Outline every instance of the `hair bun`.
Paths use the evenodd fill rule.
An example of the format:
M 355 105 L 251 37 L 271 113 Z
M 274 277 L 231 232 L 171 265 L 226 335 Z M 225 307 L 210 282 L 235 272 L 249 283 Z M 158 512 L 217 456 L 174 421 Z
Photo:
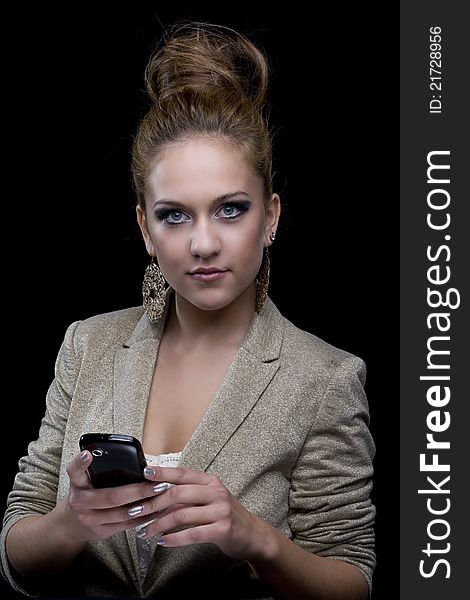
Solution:
M 147 180 L 153 167 L 169 145 L 189 140 L 195 137 L 207 137 L 230 145 L 263 184 L 263 198 L 267 203 L 272 197 L 272 142 L 269 130 L 268 115 L 264 108 L 268 91 L 269 64 L 263 52 L 246 36 L 226 27 L 198 22 L 179 22 L 165 33 L 149 60 L 145 73 L 145 81 L 152 104 L 140 123 L 134 140 L 132 152 L 132 174 L 139 205 L 145 214 L 146 207 L 145 193 Z
M 206 100 L 211 103 L 236 104 L 250 102 L 254 110 L 261 111 L 266 100 L 268 84 L 268 66 L 265 56 L 250 40 L 230 29 L 222 26 L 196 22 L 182 24 L 176 25 L 163 40 L 163 45 L 154 52 L 146 68 L 145 77 L 148 92 L 153 102 L 160 107 L 176 100 L 188 102 L 195 98 L 199 102 Z

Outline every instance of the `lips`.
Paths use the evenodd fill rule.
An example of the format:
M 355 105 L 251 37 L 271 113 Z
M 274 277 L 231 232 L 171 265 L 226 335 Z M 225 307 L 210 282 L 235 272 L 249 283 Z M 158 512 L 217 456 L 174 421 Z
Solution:
M 205 282 L 209 282 L 218 280 L 224 277 L 227 271 L 228 270 L 221 269 L 217 267 L 199 267 L 189 273 L 192 278 L 197 281 Z

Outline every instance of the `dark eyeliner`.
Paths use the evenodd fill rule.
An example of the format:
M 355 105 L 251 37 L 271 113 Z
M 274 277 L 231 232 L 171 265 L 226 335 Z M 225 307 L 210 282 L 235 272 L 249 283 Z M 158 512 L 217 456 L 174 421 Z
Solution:
M 173 213 L 179 213 L 182 215 L 187 214 L 183 210 L 179 208 L 163 207 L 159 208 L 157 207 L 154 212 L 157 219 L 169 226 L 176 226 L 185 222 L 184 220 L 180 221 L 172 222 L 168 220 Z
M 232 217 L 232 220 L 240 216 L 248 211 L 251 206 L 251 201 L 235 200 L 233 201 L 229 201 L 224 203 L 219 207 L 219 211 L 226 207 L 233 207 L 239 211 L 239 213 L 236 217 Z M 230 219 L 230 216 L 225 218 Z

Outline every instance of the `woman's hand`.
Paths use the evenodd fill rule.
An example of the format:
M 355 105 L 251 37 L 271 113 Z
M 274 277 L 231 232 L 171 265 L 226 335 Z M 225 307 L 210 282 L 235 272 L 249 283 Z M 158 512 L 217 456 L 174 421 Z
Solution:
M 66 468 L 70 479 L 70 488 L 68 497 L 64 502 L 62 514 L 68 531 L 77 538 L 84 542 L 96 539 L 105 539 L 114 534 L 139 525 L 149 520 L 149 511 L 144 509 L 144 503 L 147 508 L 149 503 L 142 501 L 155 495 L 154 484 L 147 482 L 125 485 L 120 487 L 97 489 L 93 488 L 86 469 L 91 463 L 93 458 L 90 452 L 85 451 L 76 456 Z
M 231 494 L 216 475 L 204 473 L 187 468 L 161 467 L 149 467 L 143 472 L 153 482 L 165 482 L 173 484 L 158 496 L 143 502 L 146 515 L 159 513 L 154 521 L 146 526 L 145 533 L 140 532 L 144 540 L 158 535 L 157 543 L 169 547 L 185 546 L 189 544 L 214 543 L 226 556 L 242 560 L 249 560 L 262 554 L 266 537 L 266 528 L 271 528 L 268 524 L 245 509 Z

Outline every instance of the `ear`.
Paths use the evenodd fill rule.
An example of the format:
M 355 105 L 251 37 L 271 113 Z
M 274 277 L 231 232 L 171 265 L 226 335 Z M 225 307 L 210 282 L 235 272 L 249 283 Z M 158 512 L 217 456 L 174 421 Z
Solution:
M 152 240 L 149 233 L 148 229 L 148 225 L 146 216 L 141 207 L 137 205 L 136 208 L 136 214 L 138 223 L 141 230 L 147 251 L 150 256 L 156 256 L 155 248 Z
M 281 210 L 280 198 L 278 194 L 273 194 L 270 200 L 266 206 L 265 213 L 266 218 L 264 232 L 264 246 L 267 247 L 273 243 L 272 234 L 276 234 L 277 229 Z

